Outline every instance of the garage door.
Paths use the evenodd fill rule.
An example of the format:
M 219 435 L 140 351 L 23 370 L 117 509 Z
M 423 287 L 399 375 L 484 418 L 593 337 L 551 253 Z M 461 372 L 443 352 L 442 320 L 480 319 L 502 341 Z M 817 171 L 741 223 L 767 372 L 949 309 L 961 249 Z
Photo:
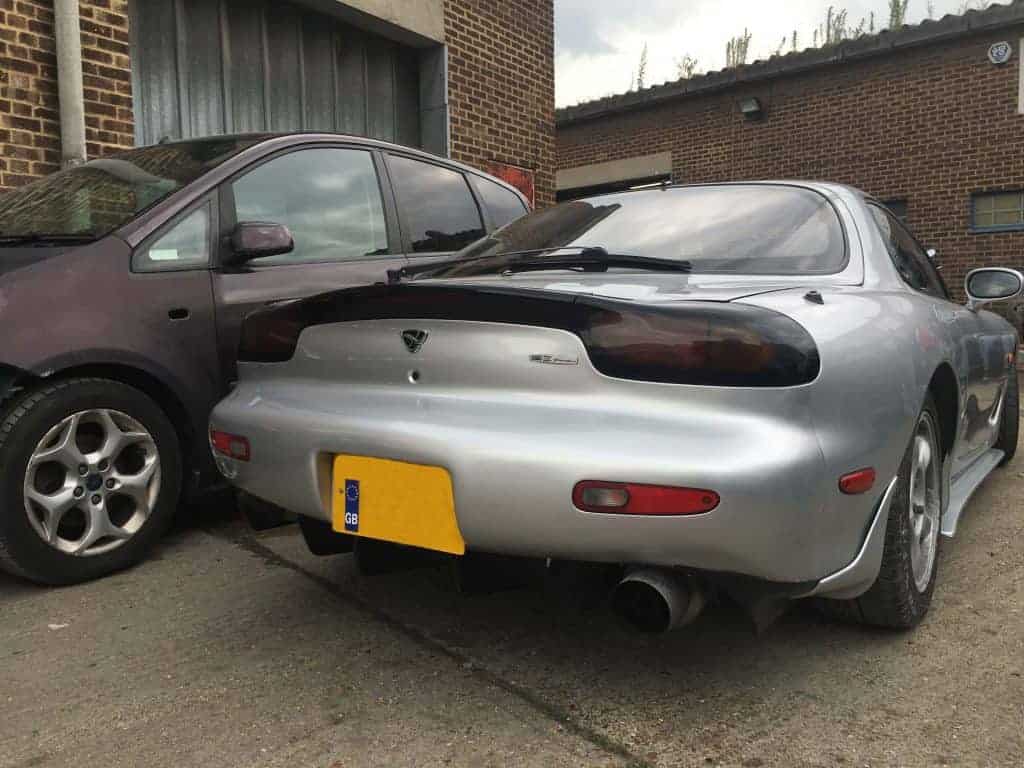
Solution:
M 367 136 L 414 146 L 420 145 L 418 55 L 414 50 L 319 14 L 284 3 L 247 0 L 132 0 L 133 62 L 137 144 L 153 144 L 163 139 L 258 131 L 327 130 Z

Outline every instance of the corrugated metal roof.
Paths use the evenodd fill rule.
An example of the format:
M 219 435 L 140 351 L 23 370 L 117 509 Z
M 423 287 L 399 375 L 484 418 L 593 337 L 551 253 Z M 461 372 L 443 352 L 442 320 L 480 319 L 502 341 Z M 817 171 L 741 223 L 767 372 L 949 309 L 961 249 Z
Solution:
M 1024 0 L 1015 0 L 1008 4 L 991 6 L 984 10 L 971 10 L 961 15 L 947 15 L 938 20 L 926 20 L 919 23 L 843 41 L 835 45 L 785 54 L 738 67 L 721 70 L 556 110 L 556 126 L 562 126 L 602 116 L 648 107 L 669 100 L 721 90 L 739 84 L 766 80 L 782 75 L 798 73 L 844 62 L 885 55 L 891 52 L 950 40 L 987 30 L 1024 24 Z

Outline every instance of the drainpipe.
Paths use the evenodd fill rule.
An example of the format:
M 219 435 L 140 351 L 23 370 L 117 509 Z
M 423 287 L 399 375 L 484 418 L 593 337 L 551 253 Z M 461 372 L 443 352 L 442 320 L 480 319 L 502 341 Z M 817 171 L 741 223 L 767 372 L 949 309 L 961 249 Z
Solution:
M 86 162 L 86 146 L 81 41 L 78 0 L 54 0 L 55 23 L 62 158 L 62 167 L 67 168 Z

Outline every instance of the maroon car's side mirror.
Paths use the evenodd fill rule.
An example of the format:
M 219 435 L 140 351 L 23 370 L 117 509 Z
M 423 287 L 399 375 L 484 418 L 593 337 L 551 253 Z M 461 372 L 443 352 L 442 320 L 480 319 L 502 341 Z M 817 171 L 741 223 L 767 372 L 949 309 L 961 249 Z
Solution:
M 281 224 L 261 222 L 240 222 L 236 227 L 231 237 L 232 263 L 240 263 L 254 259 L 290 253 L 294 248 L 294 241 L 289 228 Z

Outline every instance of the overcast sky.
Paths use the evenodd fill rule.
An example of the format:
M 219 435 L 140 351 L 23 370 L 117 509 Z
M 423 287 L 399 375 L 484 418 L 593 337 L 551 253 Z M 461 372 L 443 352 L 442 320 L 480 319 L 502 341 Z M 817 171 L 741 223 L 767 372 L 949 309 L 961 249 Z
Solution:
M 647 86 L 676 79 L 675 61 L 687 54 L 698 59 L 698 71 L 718 70 L 725 66 L 725 50 L 728 39 L 748 28 L 752 34 L 748 62 L 773 54 L 783 37 L 797 29 L 799 48 L 811 46 L 813 30 L 822 23 L 830 5 L 847 8 L 851 26 L 874 10 L 878 28 L 888 26 L 888 0 L 852 0 L 844 5 L 834 0 L 616 0 L 555 0 L 556 37 L 556 100 L 561 107 L 629 90 L 631 73 L 635 73 L 644 43 L 648 44 Z M 926 16 L 928 0 L 910 0 L 906 23 L 917 23 Z M 933 0 L 936 18 L 959 11 L 965 0 Z

